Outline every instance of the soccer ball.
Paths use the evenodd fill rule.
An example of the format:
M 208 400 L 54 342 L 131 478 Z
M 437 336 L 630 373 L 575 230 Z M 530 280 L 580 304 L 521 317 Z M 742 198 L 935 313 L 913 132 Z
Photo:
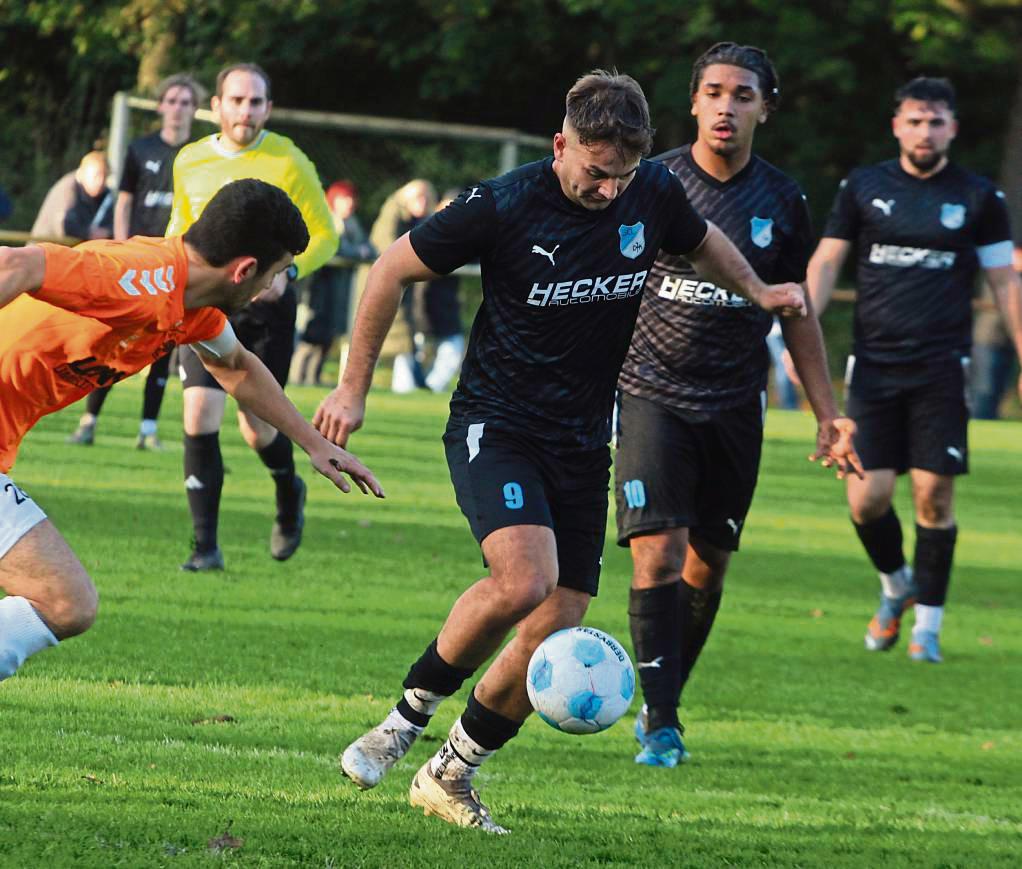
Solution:
M 635 679 L 632 663 L 622 646 L 612 636 L 591 627 L 574 627 L 555 632 L 541 643 L 531 657 L 527 672 L 527 690 L 530 701 L 540 717 L 555 729 L 574 734 L 596 733 L 610 727 L 626 712 L 634 695 Z

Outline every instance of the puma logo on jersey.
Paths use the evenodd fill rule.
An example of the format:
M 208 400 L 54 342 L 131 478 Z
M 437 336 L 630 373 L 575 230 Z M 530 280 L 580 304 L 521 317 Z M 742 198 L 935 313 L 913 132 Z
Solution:
M 731 529 L 734 536 L 738 535 L 742 524 L 744 520 L 740 520 L 736 521 L 730 518 L 725 521 Z
M 663 661 L 663 656 L 659 656 L 649 662 L 637 662 L 637 669 L 660 669 Z
M 147 160 L 145 164 L 146 169 L 155 174 L 159 172 L 162 164 L 162 161 Z
M 957 448 L 953 446 L 948 446 L 946 452 L 950 455 L 960 464 L 963 462 L 963 455 L 961 451 Z
M 466 204 L 467 204 L 476 198 L 482 198 L 481 194 L 478 191 L 480 187 L 473 187 L 470 192 L 468 197 L 466 199 Z
M 534 254 L 539 254 L 549 259 L 552 266 L 555 266 L 554 255 L 561 245 L 557 244 L 552 250 L 548 252 L 538 245 L 533 245 L 531 251 Z
M 883 212 L 885 216 L 889 217 L 891 216 L 893 207 L 896 201 L 892 199 L 885 201 L 875 197 L 872 201 L 871 205 L 877 208 Z

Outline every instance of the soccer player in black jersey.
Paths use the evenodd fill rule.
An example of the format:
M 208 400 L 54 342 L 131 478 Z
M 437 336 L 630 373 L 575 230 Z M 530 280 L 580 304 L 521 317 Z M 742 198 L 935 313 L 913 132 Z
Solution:
M 957 532 L 953 504 L 954 477 L 968 470 L 966 385 L 971 336 L 971 297 L 977 268 L 994 287 L 1018 349 L 1022 352 L 1022 325 L 1019 281 L 1012 268 L 1011 234 L 1003 195 L 988 181 L 949 161 L 948 150 L 957 131 L 954 90 L 948 80 L 920 77 L 897 91 L 892 128 L 900 149 L 899 158 L 853 171 L 841 186 L 821 240 L 809 266 L 808 284 L 816 310 L 824 311 L 841 266 L 854 243 L 858 252 L 853 354 L 847 367 L 848 414 L 857 422 L 865 479 L 848 478 L 848 500 L 855 529 L 882 580 L 881 604 L 864 637 L 867 650 L 887 650 L 897 642 L 903 611 L 915 600 L 915 622 L 908 654 L 915 661 L 941 662 L 939 637 Z M 905 563 L 901 525 L 891 504 L 897 476 L 908 470 L 911 476 L 916 525 L 914 568 Z
M 641 747 L 636 763 L 672 767 L 687 758 L 677 711 L 682 690 L 710 632 L 721 598 L 724 578 L 732 552 L 736 551 L 755 487 L 761 451 L 769 359 L 766 337 L 773 323 L 769 313 L 700 275 L 687 259 L 662 252 L 649 273 L 630 348 L 619 378 L 618 448 L 615 463 L 618 543 L 630 547 L 634 567 L 629 609 L 631 630 L 645 702 L 635 726 Z M 763 280 L 803 282 L 813 242 L 805 200 L 795 181 L 752 153 L 755 130 L 777 107 L 779 95 L 777 72 L 762 49 L 725 42 L 714 45 L 695 62 L 690 85 L 691 111 L 697 122 L 696 142 L 655 157 L 682 180 L 691 205 L 728 235 Z M 840 476 L 859 463 L 851 443 L 855 424 L 837 414 L 818 321 L 810 309 L 808 317 L 782 321 L 784 336 L 819 424 L 814 459 L 837 465 Z
M 157 88 L 157 111 L 161 120 L 160 130 L 129 143 L 120 180 L 114 215 L 114 239 L 121 240 L 134 236 L 163 237 L 170 216 L 173 197 L 173 163 L 178 152 L 189 139 L 195 113 L 204 93 L 197 81 L 187 74 L 179 73 L 165 78 Z M 157 434 L 157 422 L 169 371 L 170 355 L 161 356 L 150 366 L 145 385 L 142 415 L 136 446 L 140 449 L 162 449 Z M 75 432 L 67 439 L 70 444 L 93 445 L 99 414 L 112 386 L 96 388 L 86 399 L 86 409 Z
M 681 183 L 666 167 L 641 159 L 651 148 L 652 132 L 645 96 L 630 77 L 597 71 L 580 79 L 567 94 L 565 121 L 553 140 L 553 156 L 468 188 L 455 202 L 396 241 L 374 265 L 356 319 L 349 359 L 341 385 L 321 404 L 313 422 L 339 445 L 362 424 L 367 390 L 383 338 L 395 315 L 403 284 L 434 278 L 476 258 L 481 262 L 484 298 L 472 330 L 444 441 L 457 499 L 480 545 L 490 573 L 459 596 L 438 636 L 411 667 L 399 702 L 382 723 L 347 747 L 341 767 L 361 788 L 373 787 L 407 751 L 441 703 L 498 650 L 513 627 L 518 630 L 483 675 L 441 749 L 414 776 L 410 802 L 452 823 L 502 833 L 471 785 L 477 767 L 516 734 L 531 710 L 524 681 L 528 660 L 539 642 L 558 629 L 578 624 L 597 588 L 605 529 L 609 475 L 609 421 L 616 381 L 630 338 L 645 279 L 659 249 L 689 256 L 712 280 L 787 316 L 804 314 L 804 294 L 796 284 L 766 286 L 725 236 L 691 209 Z

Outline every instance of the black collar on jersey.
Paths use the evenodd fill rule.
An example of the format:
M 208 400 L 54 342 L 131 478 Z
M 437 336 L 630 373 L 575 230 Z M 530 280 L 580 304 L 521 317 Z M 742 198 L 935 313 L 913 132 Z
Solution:
M 696 176 L 707 185 L 716 189 L 721 190 L 741 184 L 754 170 L 755 165 L 759 159 L 754 153 L 750 154 L 750 158 L 746 165 L 737 173 L 725 181 L 720 180 L 708 173 L 700 167 L 692 154 L 692 145 L 688 145 L 679 151 L 682 157 Z

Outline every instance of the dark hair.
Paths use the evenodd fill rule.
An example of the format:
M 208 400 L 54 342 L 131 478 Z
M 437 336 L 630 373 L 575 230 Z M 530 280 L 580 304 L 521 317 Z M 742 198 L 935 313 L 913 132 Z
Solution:
M 269 76 L 263 68 L 257 64 L 252 62 L 241 62 L 227 66 L 220 70 L 216 78 L 215 93 L 217 97 L 223 97 L 223 86 L 226 79 L 230 74 L 236 71 L 244 71 L 257 75 L 262 78 L 265 84 L 267 102 L 272 99 L 271 92 L 271 81 Z
M 947 78 L 939 78 L 920 76 L 903 85 L 894 94 L 894 112 L 898 111 L 904 101 L 910 99 L 930 103 L 944 102 L 950 111 L 954 112 L 956 108 L 956 94 L 953 86 Z
M 579 78 L 566 95 L 566 118 L 582 144 L 611 143 L 623 154 L 647 156 L 652 149 L 654 129 L 651 125 L 648 103 L 639 84 L 629 76 L 612 71 L 597 69 Z
M 162 101 L 170 89 L 177 87 L 184 87 L 190 91 L 194 102 L 197 106 L 205 100 L 206 92 L 200 83 L 192 76 L 186 73 L 177 73 L 164 78 L 156 87 L 156 96 L 158 103 Z
M 220 267 L 241 256 L 252 256 L 256 258 L 260 275 L 287 253 L 297 255 L 306 249 L 310 237 L 301 213 L 284 191 L 275 186 L 256 179 L 241 179 L 224 185 L 208 202 L 197 221 L 184 233 L 184 240 L 191 246 L 212 266 Z
M 720 64 L 740 67 L 756 74 L 765 106 L 771 111 L 776 110 L 780 102 L 779 79 L 775 68 L 764 50 L 754 46 L 742 45 L 732 42 L 718 42 L 712 46 L 697 59 L 693 67 L 690 85 L 690 97 L 694 98 L 699 88 L 705 70 L 709 65 Z

